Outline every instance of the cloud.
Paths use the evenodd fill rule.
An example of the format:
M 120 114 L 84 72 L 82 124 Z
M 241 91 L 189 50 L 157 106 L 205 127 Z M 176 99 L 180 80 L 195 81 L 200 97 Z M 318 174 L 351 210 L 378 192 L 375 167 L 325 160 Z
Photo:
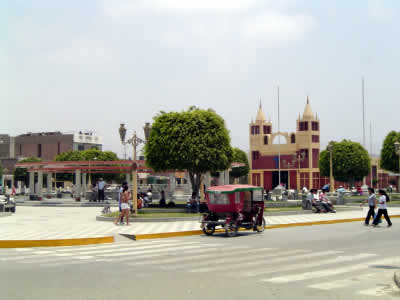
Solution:
M 76 39 L 67 47 L 62 48 L 57 50 L 48 56 L 48 58 L 51 63 L 60 64 L 83 65 L 103 65 L 101 64 L 112 62 L 112 57 L 113 57 L 111 49 L 105 46 L 103 42 L 93 40 L 85 39 Z
M 393 19 L 395 15 L 395 10 L 391 7 L 384 5 L 388 2 L 386 2 L 379 0 L 370 0 L 368 1 L 367 12 L 369 17 L 377 21 L 387 21 Z
M 144 0 L 134 1 L 121 0 L 112 2 L 108 1 L 103 3 L 103 11 L 108 15 L 115 17 L 132 15 L 146 11 L 161 13 L 196 14 L 203 13 L 228 13 L 244 11 L 255 6 L 258 1 L 256 0 Z
M 242 23 L 242 35 L 246 38 L 250 39 L 283 41 L 297 39 L 301 37 L 315 25 L 315 20 L 311 17 L 303 14 L 291 15 L 284 14 L 277 12 L 269 12 L 253 17 L 249 17 Z

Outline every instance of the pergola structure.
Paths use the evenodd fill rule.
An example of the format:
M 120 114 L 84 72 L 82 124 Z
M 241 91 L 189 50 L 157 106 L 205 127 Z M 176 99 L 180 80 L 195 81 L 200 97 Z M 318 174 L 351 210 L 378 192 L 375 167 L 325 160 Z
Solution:
M 125 160 L 121 161 L 98 161 L 57 161 L 37 162 L 17 163 L 14 167 L 27 169 L 29 173 L 29 194 L 31 195 L 35 194 L 41 197 L 43 193 L 43 174 L 47 174 L 47 181 L 48 193 L 52 188 L 52 182 L 53 174 L 58 173 L 70 173 L 75 174 L 76 191 L 79 196 L 82 192 L 85 196 L 87 185 L 91 185 L 90 178 L 90 174 L 103 173 L 125 173 L 127 182 L 130 182 L 130 174 L 134 166 L 134 162 Z M 145 167 L 145 161 L 136 161 L 136 166 L 139 173 L 153 173 L 152 169 Z M 35 172 L 38 176 L 38 183 L 36 191 L 35 190 Z M 89 173 L 89 182 L 87 182 L 87 176 Z
M 52 191 L 52 182 L 53 174 L 60 173 L 70 173 L 75 174 L 76 192 L 79 195 L 86 195 L 87 184 L 91 185 L 90 178 L 90 174 L 101 173 L 126 173 L 126 182 L 131 183 L 131 176 L 132 168 L 137 168 L 138 173 L 154 173 L 154 170 L 145 166 L 145 160 L 137 160 L 136 162 L 127 160 L 117 161 L 95 161 L 58 161 L 36 162 L 17 163 L 14 167 L 27 169 L 29 173 L 29 195 L 36 195 L 42 198 L 43 192 L 43 174 L 47 174 L 47 188 L 48 193 Z M 219 182 L 220 185 L 229 184 L 229 170 L 226 170 L 220 173 Z M 171 185 L 175 185 L 174 176 L 174 171 L 168 171 L 170 179 Z M 208 186 L 210 186 L 211 180 L 211 175 L 207 173 L 204 183 Z M 231 168 L 243 166 L 245 165 L 241 163 L 232 163 Z M 35 176 L 36 172 L 38 180 L 37 188 L 35 191 Z M 89 173 L 89 182 L 87 182 L 87 176 Z

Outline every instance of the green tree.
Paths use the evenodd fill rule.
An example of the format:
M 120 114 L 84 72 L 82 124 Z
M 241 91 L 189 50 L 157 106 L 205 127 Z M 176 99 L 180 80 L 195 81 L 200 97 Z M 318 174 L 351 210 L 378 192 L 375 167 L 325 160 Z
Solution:
M 361 181 L 366 176 L 367 176 L 370 170 L 370 158 L 368 153 L 363 146 L 359 143 L 348 140 L 344 140 L 341 142 L 332 142 L 333 147 L 332 151 L 333 171 L 334 180 L 346 182 L 353 186 L 355 181 Z M 321 176 L 330 176 L 330 153 L 327 149 L 320 153 L 319 165 Z
M 71 151 L 65 152 L 60 154 L 55 157 L 55 161 L 114 161 L 119 160 L 118 156 L 114 152 L 108 151 L 103 151 L 96 149 L 89 149 L 82 151 Z M 92 176 L 92 180 L 96 180 L 102 177 L 107 181 L 114 180 L 120 181 L 123 180 L 123 175 L 119 174 L 111 174 L 109 173 L 105 174 L 97 173 L 93 173 Z M 57 178 L 64 180 L 72 180 L 73 176 L 72 174 L 57 174 Z
M 21 181 L 25 183 L 25 185 L 29 185 L 29 178 L 28 174 L 27 169 L 21 168 L 15 168 L 13 173 L 15 181 Z M 18 162 L 21 163 L 35 162 L 39 162 L 43 161 L 39 158 L 35 157 L 29 157 Z
M 230 145 L 230 140 L 229 133 L 222 118 L 212 110 L 207 110 L 191 107 L 187 111 L 179 112 L 161 112 L 155 117 L 149 139 L 145 146 L 145 154 L 147 165 L 156 171 L 177 170 L 188 170 L 193 192 L 198 193 L 203 174 L 209 171 L 213 171 L 226 170 L 231 164 L 233 157 L 233 151 Z
M 394 142 L 400 142 L 400 132 L 392 131 L 391 130 L 384 140 L 382 150 L 381 149 L 380 162 L 381 168 L 382 168 L 389 171 L 397 173 L 399 172 L 399 157 L 395 152 Z
M 232 171 L 230 172 L 230 176 L 234 178 L 238 178 L 247 176 L 250 171 L 248 158 L 247 153 L 238 148 L 233 148 L 233 162 L 245 163 L 245 166 L 232 168 Z

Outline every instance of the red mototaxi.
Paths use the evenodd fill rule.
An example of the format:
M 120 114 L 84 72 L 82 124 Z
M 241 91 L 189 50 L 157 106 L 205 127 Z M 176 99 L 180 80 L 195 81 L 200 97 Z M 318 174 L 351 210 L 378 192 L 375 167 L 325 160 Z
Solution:
M 251 229 L 258 232 L 263 232 L 266 224 L 265 219 L 263 215 L 264 211 L 263 188 L 261 187 L 249 185 L 224 185 L 222 186 L 214 186 L 207 189 L 205 195 L 209 212 L 203 215 L 201 222 L 201 228 L 206 235 L 212 235 L 215 231 L 216 227 L 221 226 L 225 231 L 227 236 L 235 236 L 240 228 Z

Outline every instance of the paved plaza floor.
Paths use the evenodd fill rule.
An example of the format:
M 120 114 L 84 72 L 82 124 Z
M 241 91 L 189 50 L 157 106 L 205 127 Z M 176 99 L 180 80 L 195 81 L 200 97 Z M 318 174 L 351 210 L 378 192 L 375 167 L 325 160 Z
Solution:
M 98 237 L 111 236 L 120 237 L 120 234 L 136 235 L 141 234 L 190 231 L 200 229 L 199 221 L 155 222 L 133 223 L 129 226 L 123 225 L 117 226 L 110 222 L 106 222 L 96 221 L 96 216 L 100 215 L 101 207 L 38 207 L 18 206 L 16 213 L 11 216 L 0 218 L 0 240 L 35 240 L 58 239 L 91 238 Z M 266 214 L 267 227 L 273 225 L 301 223 L 340 220 L 359 218 L 364 218 L 367 212 L 367 207 L 366 208 L 347 211 L 340 211 L 335 214 L 331 213 L 327 214 L 300 214 L 280 216 L 270 216 Z M 389 215 L 400 215 L 400 207 L 388 207 Z M 396 226 L 396 218 L 392 222 Z M 384 226 L 386 226 L 385 221 L 383 221 Z

